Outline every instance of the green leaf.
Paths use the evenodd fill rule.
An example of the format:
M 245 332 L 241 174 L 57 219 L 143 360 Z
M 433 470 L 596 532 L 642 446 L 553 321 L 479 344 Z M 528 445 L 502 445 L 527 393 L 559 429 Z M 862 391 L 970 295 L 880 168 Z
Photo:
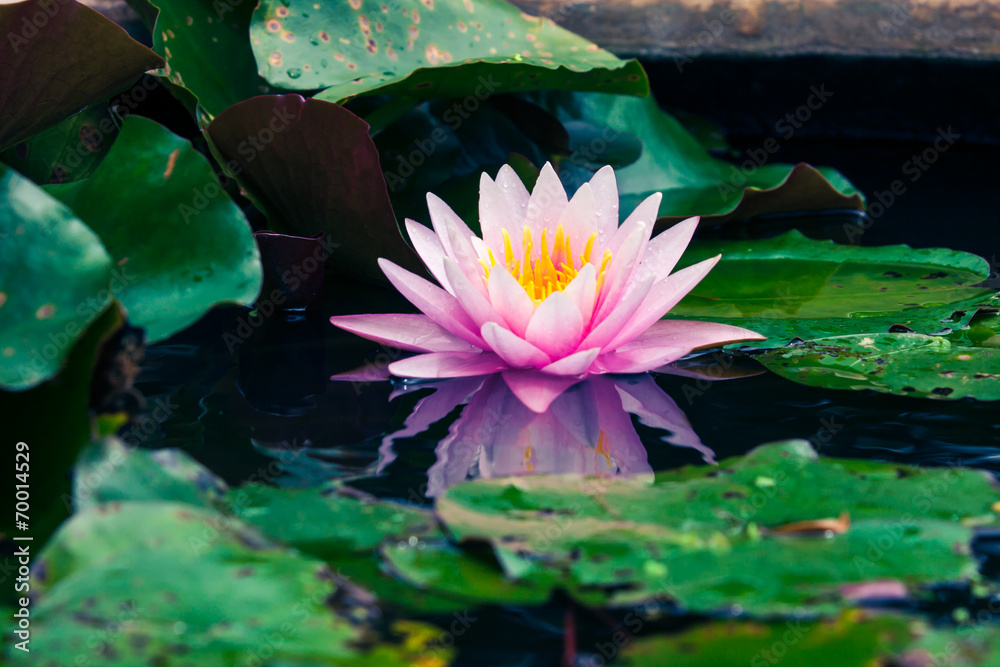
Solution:
M 256 63 L 247 35 L 255 4 L 251 2 L 209 2 L 205 0 L 155 0 L 153 4 L 159 11 L 152 32 L 154 50 L 166 59 L 166 77 L 168 81 L 191 92 L 210 119 L 231 105 L 251 97 L 271 92 L 270 86 L 258 75 Z
M 16 172 L 0 165 L 0 386 L 13 389 L 25 389 L 36 385 L 57 372 L 75 341 L 112 299 L 110 287 L 112 262 L 101 241 L 71 210 Z
M 643 637 L 623 646 L 621 667 L 716 667 L 720 665 L 743 664 L 758 667 L 780 663 L 784 667 L 869 667 L 882 664 L 899 648 L 907 642 L 913 621 L 900 616 L 886 615 L 866 618 L 858 612 L 848 612 L 838 617 L 817 622 L 795 619 L 783 622 L 720 621 L 700 625 L 678 634 Z M 606 653 L 616 644 L 607 642 L 596 645 Z
M 530 16 L 502 0 L 349 0 L 348 4 L 319 4 L 306 0 L 263 0 L 255 11 L 249 32 L 261 75 L 276 87 L 294 90 L 324 89 L 319 98 L 339 102 L 354 96 L 379 92 L 422 98 L 476 96 L 481 100 L 494 93 L 541 89 L 580 89 L 644 95 L 650 90 L 643 70 L 635 60 L 623 61 L 586 40 L 555 25 L 550 20 Z
M 390 204 L 376 146 L 369 137 L 367 123 L 338 105 L 293 95 L 259 96 L 235 105 L 223 112 L 208 127 L 207 134 L 221 160 L 265 213 L 272 228 L 308 237 L 322 231 L 335 249 L 328 263 L 335 271 L 376 282 L 386 281 L 376 261 L 383 256 L 413 271 L 423 272 L 415 253 L 404 242 Z
M 51 127 L 0 153 L 0 159 L 37 183 L 42 184 L 75 181 L 89 176 L 101 162 L 113 143 L 118 131 L 119 124 L 107 104 L 97 104 Z
M 811 240 L 794 230 L 770 239 L 749 241 L 695 241 L 682 259 L 684 266 L 721 253 L 722 261 L 668 314 L 669 318 L 712 320 L 742 326 L 768 336 L 769 340 L 756 346 L 772 348 L 787 344 L 793 337 L 810 338 L 840 334 L 885 332 L 896 324 L 925 334 L 958 329 L 965 325 L 979 308 L 995 307 L 992 290 L 973 286 L 990 276 L 988 262 L 968 253 L 943 249 L 914 249 L 907 246 L 858 247 Z
M 835 336 L 810 340 L 793 346 L 768 351 L 755 357 L 763 365 L 780 376 L 807 385 L 838 389 L 860 390 L 867 389 L 896 395 L 953 400 L 970 397 L 982 400 L 1000 400 L 1000 349 L 957 346 L 944 337 L 904 333 Z
M 838 172 L 828 169 L 817 170 L 807 165 L 768 164 L 766 159 L 746 170 L 715 157 L 674 118 L 660 108 L 653 96 L 641 99 L 619 95 L 595 94 L 541 93 L 535 99 L 565 123 L 582 121 L 610 129 L 583 150 L 577 150 L 577 156 L 589 162 L 608 163 L 616 159 L 623 143 L 631 142 L 633 134 L 643 142 L 642 154 L 635 162 L 615 172 L 623 211 L 630 211 L 647 196 L 655 192 L 663 193 L 657 230 L 690 216 L 701 215 L 704 223 L 713 224 L 769 213 L 811 211 L 831 209 L 863 209 L 863 199 L 856 189 Z
M 225 302 L 252 303 L 260 288 L 262 277 L 259 254 L 247 222 L 241 211 L 222 189 L 208 161 L 185 140 L 151 120 L 136 116 L 127 116 L 115 145 L 91 177 L 74 183 L 48 186 L 44 189 L 70 207 L 97 233 L 117 267 L 112 290 L 128 311 L 130 322 L 146 328 L 148 342 L 161 340 L 193 323 L 214 305 Z
M 163 60 L 153 52 L 130 38 L 124 30 L 95 11 L 73 0 L 61 0 L 57 3 L 40 0 L 0 5 L 0 31 L 5 37 L 0 43 L 0 149 L 11 146 L 75 113 L 84 107 L 107 98 L 124 88 L 146 71 L 164 65 Z
M 269 664 L 309 666 L 322 665 L 412 664 L 430 636 L 429 627 L 409 624 L 416 642 L 384 643 L 372 652 L 361 647 L 373 644 L 372 617 L 365 607 L 334 610 L 329 603 L 346 590 L 324 563 L 302 556 L 267 541 L 257 531 L 214 511 L 168 502 L 131 502 L 106 506 L 76 514 L 36 559 L 32 609 L 32 651 L 58 664 L 75 664 L 82 658 L 92 665 L 152 664 L 173 662 L 173 655 L 199 665 L 251 664 L 265 656 Z M 15 664 L 36 664 L 26 652 L 10 651 Z
M 74 469 L 73 482 L 73 503 L 75 511 L 80 512 L 108 502 L 164 500 L 211 508 L 218 505 L 227 489 L 226 484 L 180 450 L 166 449 L 153 451 L 133 450 L 117 438 L 110 437 L 93 444 L 81 454 Z
M 654 485 L 626 479 L 587 479 L 571 476 L 537 476 L 507 479 L 480 479 L 451 487 L 438 502 L 436 510 L 455 540 L 489 540 L 508 576 L 533 583 L 560 572 L 562 585 L 584 602 L 622 605 L 654 600 L 675 602 L 695 612 L 738 608 L 752 614 L 830 613 L 850 602 L 847 585 L 895 579 L 915 591 L 922 584 L 938 581 L 975 579 L 978 565 L 969 553 L 972 523 L 995 521 L 991 509 L 999 495 L 986 475 L 978 471 L 929 469 L 848 460 L 820 459 L 804 440 L 761 446 L 744 457 L 723 461 L 717 468 L 691 467 L 658 475 Z M 790 524 L 821 521 L 847 531 L 828 535 L 823 528 L 810 532 Z

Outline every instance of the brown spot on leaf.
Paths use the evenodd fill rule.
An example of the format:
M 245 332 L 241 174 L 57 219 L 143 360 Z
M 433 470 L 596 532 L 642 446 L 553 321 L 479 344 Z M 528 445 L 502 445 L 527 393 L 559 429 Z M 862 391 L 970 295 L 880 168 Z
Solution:
M 268 59 L 270 64 L 275 67 L 280 67 L 283 61 L 282 55 L 279 51 L 275 51 L 270 55 Z
M 325 31 L 320 31 L 319 34 L 319 39 L 323 42 L 328 43 L 330 40 L 330 34 Z
M 176 165 L 177 160 L 179 156 L 180 150 L 179 148 L 171 152 L 168 158 L 167 164 L 163 176 L 164 180 L 168 179 L 172 174 Z
M 266 22 L 266 27 L 269 32 L 279 32 L 282 27 L 280 22 L 276 19 L 271 19 Z
M 771 528 L 762 528 L 762 533 L 766 535 L 789 535 L 818 532 L 831 532 L 835 534 L 846 533 L 850 526 L 850 518 L 848 512 L 843 512 L 837 519 L 827 518 L 794 522 Z
M 55 313 L 57 307 L 53 304 L 45 304 L 37 309 L 35 315 L 36 319 L 42 320 L 51 318 Z

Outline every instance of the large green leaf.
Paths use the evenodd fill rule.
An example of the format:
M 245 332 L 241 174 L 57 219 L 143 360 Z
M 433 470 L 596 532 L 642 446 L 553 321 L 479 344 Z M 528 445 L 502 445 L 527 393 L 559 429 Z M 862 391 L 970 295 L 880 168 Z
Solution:
M 609 129 L 576 156 L 589 162 L 609 162 L 601 159 L 603 153 L 617 153 L 619 143 L 632 141 L 633 134 L 643 141 L 643 151 L 639 159 L 616 173 L 623 211 L 629 211 L 652 192 L 663 192 L 658 228 L 689 216 L 700 215 L 705 222 L 712 224 L 768 213 L 811 211 L 831 209 L 863 209 L 863 199 L 856 189 L 837 171 L 824 168 L 818 170 L 806 165 L 769 164 L 765 157 L 745 169 L 714 157 L 674 118 L 660 108 L 653 97 L 639 98 L 595 93 L 542 93 L 536 99 L 564 122 L 583 121 Z
M 12 4 L 0 4 L 0 33 L 5 37 L 0 42 L 0 149 L 13 145 L 93 103 L 107 98 L 128 85 L 146 71 L 164 65 L 160 57 L 128 36 L 121 28 L 95 11 L 73 0 L 29 0 Z
M 15 171 L 0 165 L 0 387 L 23 389 L 36 385 L 57 372 L 76 339 L 111 301 L 112 262 L 101 241 L 71 210 Z
M 609 640 L 596 642 L 597 652 L 609 658 L 622 653 L 622 667 L 718 667 L 726 665 L 749 665 L 753 667 L 780 664 L 784 667 L 869 667 L 880 664 L 908 642 L 914 622 L 901 616 L 885 615 L 868 618 L 858 612 L 847 612 L 838 617 L 816 622 L 800 619 L 768 623 L 745 621 L 721 621 L 704 624 L 678 634 L 641 637 L 633 642 L 616 642 L 614 634 Z
M 742 458 L 723 461 L 718 468 L 692 467 L 658 475 L 654 485 L 626 479 L 584 479 L 562 475 L 478 480 L 451 487 L 437 503 L 437 513 L 457 540 L 489 540 L 508 575 L 529 582 L 561 573 L 561 583 L 583 601 L 628 604 L 652 599 L 674 601 L 696 612 L 735 607 L 751 613 L 828 613 L 850 602 L 849 586 L 881 580 L 897 580 L 914 591 L 922 583 L 976 578 L 977 564 L 969 554 L 970 523 L 995 521 L 991 508 L 1000 495 L 985 474 L 969 470 L 927 470 L 905 466 L 818 458 L 807 442 L 792 441 L 759 447 Z
M 264 657 L 268 664 L 305 666 L 328 665 L 410 665 L 424 647 L 419 637 L 421 626 L 410 625 L 417 642 L 383 643 L 372 651 L 361 647 L 373 644 L 372 616 L 364 607 L 349 607 L 336 614 L 329 604 L 343 587 L 324 563 L 297 554 L 264 539 L 256 530 L 217 512 L 182 504 L 162 502 L 133 502 L 107 505 L 75 515 L 36 559 L 33 586 L 31 654 L 10 650 L 12 664 L 77 665 L 82 658 L 92 665 L 179 664 L 217 665 L 252 664 Z
M 354 96 L 379 92 L 420 98 L 477 97 L 481 101 L 493 93 L 547 88 L 596 90 L 643 95 L 650 90 L 644 72 L 636 61 L 623 61 L 586 40 L 555 25 L 552 21 L 523 14 L 517 7 L 502 0 L 351 0 L 323 4 L 304 0 L 263 0 L 255 11 L 249 32 L 261 74 L 276 87 L 295 90 L 325 89 L 319 97 L 338 102 Z
M 111 151 L 94 174 L 84 180 L 67 184 L 46 186 L 46 190 L 67 205 L 95 231 L 119 268 L 113 290 L 128 312 L 130 322 L 147 329 L 147 341 L 156 342 L 191 324 L 215 304 L 226 302 L 249 303 L 256 298 L 262 279 L 259 254 L 249 226 L 241 211 L 221 188 L 209 162 L 186 141 L 155 122 L 138 116 L 128 116 Z
M 754 357 L 770 370 L 784 377 L 806 385 L 851 390 L 871 389 L 882 393 L 929 398 L 954 400 L 969 397 L 985 400 L 1000 400 L 1000 349 L 954 345 L 945 337 L 906 333 L 884 333 L 869 335 L 861 334 L 818 338 L 787 347 L 767 351 Z
M 902 245 L 867 248 L 812 240 L 793 230 L 772 239 L 745 241 L 697 241 L 684 253 L 684 265 L 722 253 L 722 261 L 669 313 L 669 317 L 711 320 L 747 327 L 770 338 L 758 347 L 778 347 L 795 337 L 810 338 L 840 334 L 885 332 L 894 325 L 901 325 L 925 334 L 958 329 L 970 320 L 979 307 L 997 307 L 991 298 L 995 291 L 973 286 L 990 276 L 988 262 L 968 253 L 943 249 L 915 249 Z
M 413 271 L 423 271 L 415 253 L 404 242 L 390 203 L 376 148 L 369 136 L 367 123 L 337 104 L 290 95 L 280 96 L 259 96 L 228 108 L 209 125 L 206 133 L 222 160 L 268 217 L 270 227 L 305 236 L 323 232 L 336 249 L 328 264 L 336 271 L 371 281 L 385 282 L 376 260 L 385 257 Z
M 206 0 L 154 0 L 153 5 L 159 10 L 152 32 L 154 50 L 166 59 L 166 79 L 173 84 L 187 89 L 197 100 L 210 119 L 231 105 L 253 96 L 269 93 L 272 88 L 258 75 L 256 63 L 248 38 L 249 25 L 255 4 L 251 2 L 210 2 Z

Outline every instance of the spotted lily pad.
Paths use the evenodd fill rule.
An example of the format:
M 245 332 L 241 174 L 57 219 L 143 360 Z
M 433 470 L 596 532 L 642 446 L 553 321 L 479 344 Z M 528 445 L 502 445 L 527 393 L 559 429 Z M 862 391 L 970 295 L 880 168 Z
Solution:
M 1000 400 L 1000 349 L 955 345 L 945 337 L 906 333 L 885 333 L 869 335 L 861 334 L 820 338 L 766 352 L 755 357 L 770 370 L 784 377 L 806 385 L 851 390 L 871 389 L 883 393 L 928 398 L 953 400 L 970 397 L 982 400 Z
M 225 302 L 252 304 L 263 281 L 259 255 L 245 216 L 220 186 L 210 164 L 191 144 L 150 119 L 128 115 L 110 153 L 90 178 L 73 183 L 44 186 L 47 191 L 72 209 L 99 236 L 115 265 L 115 280 L 111 289 L 127 310 L 130 322 L 146 329 L 148 342 L 156 342 L 190 325 L 214 305 Z
M 644 73 L 637 61 L 623 61 L 586 40 L 553 24 L 551 20 L 527 15 L 504 0 L 338 0 L 323 4 L 305 0 L 263 0 L 255 11 L 250 30 L 252 44 L 262 76 L 276 87 L 295 90 L 325 89 L 319 98 L 338 102 L 354 96 L 379 92 L 419 98 L 484 97 L 500 92 L 545 89 L 580 89 L 644 95 L 650 90 Z
M 266 654 L 269 663 L 303 667 L 321 665 L 410 665 L 420 656 L 431 633 L 428 627 L 409 623 L 396 642 L 383 642 L 373 649 L 373 617 L 366 607 L 336 603 L 351 592 L 324 563 L 297 554 L 269 540 L 241 522 L 208 509 L 167 502 L 132 502 L 106 505 L 77 514 L 55 536 L 34 563 L 31 654 L 10 650 L 11 664 L 66 665 L 86 660 L 90 665 L 170 664 L 178 655 L 197 665 L 252 664 Z M 436 652 L 439 666 L 444 663 L 448 652 Z
M 9 147 L 73 114 L 90 104 L 106 99 L 127 86 L 144 72 L 163 65 L 163 60 L 153 52 L 132 39 L 118 26 L 95 11 L 73 0 L 60 0 L 56 3 L 38 0 L 0 5 L 0 32 L 4 37 L 0 42 L 0 150 Z
M 807 165 L 770 164 L 768 154 L 745 169 L 715 157 L 673 117 L 661 109 L 651 96 L 643 99 L 597 93 L 564 93 L 544 92 L 534 98 L 565 123 L 582 121 L 608 129 L 583 150 L 578 150 L 575 161 L 609 163 L 611 158 L 602 159 L 602 154 L 616 155 L 620 146 L 638 137 L 643 143 L 642 155 L 627 167 L 615 171 L 624 211 L 631 211 L 640 201 L 653 192 L 664 193 L 660 208 L 659 227 L 698 214 L 706 224 L 716 224 L 762 214 L 837 209 L 864 209 L 861 194 L 836 170 L 825 168 L 815 169 Z
M 977 565 L 969 553 L 972 523 L 995 521 L 991 508 L 1000 494 L 985 474 L 965 469 L 941 470 L 846 460 L 819 459 L 807 442 L 792 441 L 759 447 L 744 457 L 724 461 L 717 467 L 690 467 L 659 475 L 652 485 L 629 479 L 586 479 L 558 476 L 474 480 L 450 488 L 437 504 L 437 512 L 455 539 L 490 541 L 507 576 L 531 582 L 560 572 L 560 585 L 584 602 L 626 605 L 651 600 L 675 602 L 692 611 L 731 609 L 757 613 L 829 613 L 851 603 L 850 589 L 873 581 L 895 580 L 915 595 L 924 582 L 976 579 Z
M 111 301 L 112 262 L 99 237 L 68 208 L 13 170 L 0 165 L 0 386 L 12 389 L 25 389 L 38 384 L 58 371 L 74 342 Z
M 368 134 L 368 124 L 339 105 L 293 95 L 256 97 L 228 108 L 211 123 L 206 131 L 221 160 L 266 214 L 270 227 L 307 237 L 323 232 L 332 255 L 326 264 L 331 270 L 376 282 L 385 281 L 376 259 L 384 257 L 413 270 L 423 272 L 414 252 L 405 244 L 392 210 L 380 164 L 378 152 Z
M 209 120 L 231 105 L 253 96 L 269 93 L 272 89 L 258 74 L 255 60 L 247 36 L 251 17 L 255 5 L 251 2 L 205 2 L 201 0 L 154 0 L 155 24 L 151 29 L 154 50 L 166 59 L 165 76 L 170 83 L 188 90 L 195 98 Z
M 840 334 L 887 332 L 895 325 L 927 334 L 956 330 L 966 325 L 979 308 L 995 308 L 994 290 L 974 286 L 989 277 L 989 264 L 973 254 L 943 249 L 914 249 L 907 246 L 859 247 L 812 240 L 793 230 L 772 239 L 745 241 L 695 241 L 684 255 L 685 265 L 722 253 L 722 260 L 695 289 L 670 312 L 669 317 L 719 321 L 746 327 L 769 337 L 758 347 L 778 347 L 797 337 L 805 339 Z

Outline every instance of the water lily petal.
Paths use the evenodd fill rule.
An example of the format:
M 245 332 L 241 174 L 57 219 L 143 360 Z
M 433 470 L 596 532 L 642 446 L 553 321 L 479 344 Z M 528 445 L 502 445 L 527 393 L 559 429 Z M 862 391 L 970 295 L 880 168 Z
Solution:
M 652 428 L 668 431 L 668 434 L 660 437 L 662 441 L 678 446 L 691 448 L 700 452 L 705 463 L 715 464 L 715 455 L 713 450 L 703 444 L 684 413 L 670 396 L 658 386 L 652 376 L 645 374 L 614 378 L 614 383 L 619 393 L 624 410 L 637 416 L 641 423 Z
M 417 254 L 440 285 L 449 293 L 454 294 L 448 281 L 444 271 L 443 261 L 446 255 L 438 237 L 432 230 L 421 224 L 410 219 L 406 219 L 405 224 L 410 240 Z
M 449 258 L 445 258 L 443 262 L 446 276 L 454 291 L 455 297 L 464 310 L 476 325 L 477 331 L 485 322 L 503 322 L 503 320 L 491 303 L 488 297 L 483 295 L 461 270 L 456 262 Z
M 364 314 L 360 315 L 334 316 L 330 318 L 331 323 L 340 328 L 376 342 L 409 351 L 424 352 L 438 352 L 453 351 L 474 352 L 478 350 L 472 344 L 449 332 L 423 314 Z
M 509 272 L 502 265 L 498 265 L 491 270 L 488 282 L 488 292 L 491 303 L 512 331 L 522 338 L 535 309 L 534 303 L 525 290 Z
M 611 263 L 606 270 L 597 303 L 597 313 L 593 322 L 597 323 L 603 321 L 616 308 L 619 301 L 628 286 L 635 267 L 641 259 L 640 251 L 646 244 L 652 227 L 640 221 L 630 224 L 630 230 L 613 252 Z M 616 234 L 616 240 L 620 239 Z
M 608 344 L 632 318 L 646 298 L 654 283 L 651 277 L 643 280 L 636 284 L 632 288 L 617 304 L 606 317 L 592 328 L 581 343 L 579 348 L 600 347 L 608 350 Z
M 690 349 L 686 348 L 666 347 L 651 347 L 605 353 L 598 357 L 594 364 L 595 369 L 602 373 L 618 373 L 622 374 L 635 373 L 641 373 L 677 360 L 689 353 Z
M 462 307 L 456 298 L 441 288 L 385 259 L 379 259 L 379 265 L 394 287 L 407 299 L 434 322 L 451 333 L 475 345 L 485 348 L 486 344 L 479 335 L 480 325 L 475 324 Z
M 550 364 L 551 358 L 535 346 L 503 327 L 493 322 L 487 322 L 482 327 L 481 332 L 482 336 L 492 350 L 504 360 L 511 368 L 537 368 Z
M 524 216 L 524 208 L 516 211 L 498 183 L 494 183 L 487 174 L 483 172 L 480 183 L 479 218 L 484 242 L 499 263 L 503 263 L 504 251 L 504 242 L 502 232 L 506 228 L 511 239 L 515 258 L 523 254 L 521 233 L 514 231 L 519 229 Z M 525 206 L 528 197 L 525 189 Z M 517 181 L 523 191 L 524 186 Z
M 543 229 L 548 229 L 550 242 L 558 219 L 568 204 L 566 192 L 559 178 L 550 163 L 546 163 L 541 170 L 529 200 L 524 222 L 529 228 L 537 244 Z
M 404 421 L 403 428 L 383 437 L 379 450 L 380 456 L 376 472 L 381 473 L 396 457 L 393 444 L 396 440 L 415 436 L 427 430 L 433 424 L 443 419 L 459 405 L 469 402 L 482 388 L 488 377 L 470 377 L 438 383 L 424 383 L 407 387 L 398 393 L 432 388 L 434 393 L 419 399 Z M 398 395 L 395 391 L 393 398 Z
M 660 319 L 697 285 L 718 262 L 722 255 L 718 255 L 681 270 L 655 283 L 632 318 L 607 346 L 612 349 L 620 347 L 632 340 Z
M 437 234 L 445 252 L 449 257 L 456 259 L 454 245 L 456 241 L 469 243 L 474 234 L 448 204 L 432 193 L 428 193 L 426 197 L 429 212 L 434 230 Z
M 665 346 L 678 347 L 685 347 L 695 350 L 717 347 L 737 342 L 766 340 L 766 337 L 748 329 L 723 323 L 664 319 L 656 322 L 628 343 L 619 347 L 619 351 L 645 347 Z
M 592 317 L 597 296 L 596 287 L 596 279 L 597 271 L 594 265 L 588 263 L 584 265 L 576 276 L 563 291 L 566 296 L 570 297 L 577 307 L 584 323 L 589 323 Z
M 512 392 L 524 405 L 534 412 L 543 413 L 555 399 L 567 389 L 582 380 L 577 376 L 564 376 L 552 375 L 536 370 L 507 370 L 502 373 L 502 377 Z
M 573 254 L 578 256 L 583 252 L 584 246 L 591 235 L 598 231 L 596 204 L 593 192 L 589 183 L 584 183 L 576 192 L 558 219 L 557 226 L 562 225 L 565 233 L 573 240 L 578 242 Z
M 537 306 L 524 333 L 526 339 L 554 359 L 569 355 L 575 351 L 583 333 L 584 324 L 579 310 L 573 300 L 562 292 L 552 293 Z
M 608 247 L 613 236 L 619 227 L 619 200 L 616 179 L 613 168 L 609 166 L 604 166 L 591 179 L 589 183 L 595 199 L 595 209 L 598 228 L 598 237 L 595 249 L 598 256 Z
M 509 165 L 505 164 L 499 170 L 495 181 L 500 190 L 510 203 L 515 213 L 515 219 L 519 226 L 522 224 L 530 198 L 530 194 L 515 171 Z
M 399 377 L 438 379 L 447 378 L 467 377 L 490 374 L 505 369 L 508 365 L 498 356 L 490 352 L 474 353 L 450 352 L 432 352 L 396 361 L 389 365 L 390 372 Z
M 577 376 L 585 374 L 593 364 L 600 352 L 600 348 L 596 347 L 589 349 L 580 351 L 558 360 L 540 369 L 544 372 L 556 375 Z
M 687 247 L 699 223 L 699 217 L 695 216 L 680 222 L 651 239 L 636 271 L 634 279 L 638 279 L 652 274 L 658 280 L 666 278 L 673 269 Z

